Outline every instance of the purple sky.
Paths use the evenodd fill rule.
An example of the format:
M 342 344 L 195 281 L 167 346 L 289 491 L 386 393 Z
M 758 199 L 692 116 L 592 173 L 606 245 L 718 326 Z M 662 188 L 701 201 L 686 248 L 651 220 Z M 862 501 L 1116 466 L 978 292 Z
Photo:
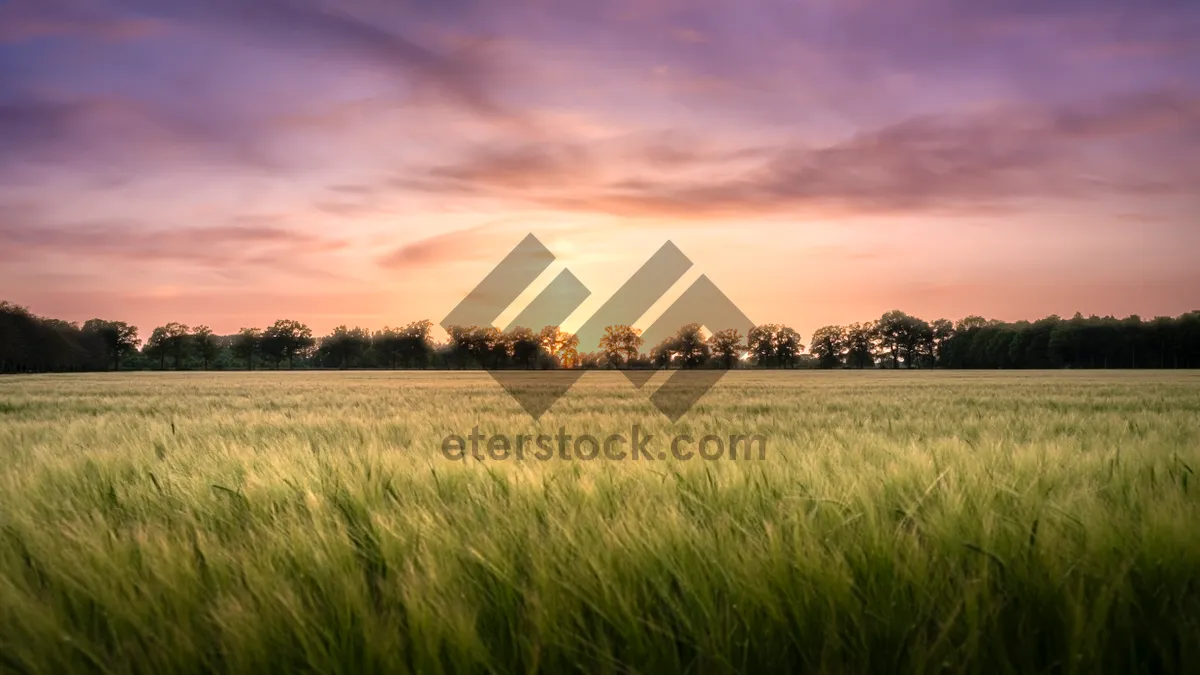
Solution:
M 0 0 L 0 296 L 43 314 L 77 321 L 98 316 L 132 321 L 144 330 L 173 319 L 229 332 L 286 317 L 304 320 L 319 332 L 343 323 L 374 328 L 421 318 L 439 319 L 526 233 L 533 232 L 559 256 L 544 281 L 568 266 L 594 293 L 570 323 L 578 323 L 668 238 L 696 262 L 693 277 L 704 272 L 756 321 L 790 323 L 807 336 L 820 325 L 869 319 L 896 307 L 929 319 L 977 313 L 1010 320 L 1055 313 L 1176 314 L 1200 307 L 1200 6 L 1197 2 L 868 0 L 643 2 L 396 0 Z

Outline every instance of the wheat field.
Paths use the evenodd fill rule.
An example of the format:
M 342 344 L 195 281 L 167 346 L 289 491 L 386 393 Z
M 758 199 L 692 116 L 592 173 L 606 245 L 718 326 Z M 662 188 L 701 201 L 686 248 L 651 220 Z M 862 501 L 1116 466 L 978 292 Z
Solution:
M 0 380 L 0 672 L 23 673 L 736 673 L 1072 673 L 1197 672 L 1200 652 L 1200 372 L 731 372 L 679 423 L 670 423 L 618 373 L 591 372 L 536 423 L 484 373 L 349 372 L 147 373 L 10 377 Z M 762 456 L 622 459 L 449 457 L 442 450 L 449 435 L 627 434 L 635 424 L 659 452 L 675 437 L 761 435 Z

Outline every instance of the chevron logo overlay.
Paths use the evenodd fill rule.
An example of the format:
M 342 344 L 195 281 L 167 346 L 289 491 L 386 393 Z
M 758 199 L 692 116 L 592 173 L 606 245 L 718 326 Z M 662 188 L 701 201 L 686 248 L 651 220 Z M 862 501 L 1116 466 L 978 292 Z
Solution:
M 554 262 L 554 255 L 532 234 L 528 234 L 439 324 L 446 330 L 453 326 L 490 326 Z M 692 266 L 692 262 L 669 240 L 645 263 L 576 331 L 581 349 L 597 349 L 606 326 L 635 324 Z M 643 332 L 644 344 L 656 344 L 687 323 L 699 323 L 711 332 L 734 328 L 745 336 L 754 324 L 703 274 Z M 541 417 L 584 373 L 578 369 L 547 371 L 488 370 L 489 374 L 536 420 Z M 562 324 L 589 296 L 591 292 L 568 270 L 564 270 L 502 330 L 506 332 L 517 327 L 536 329 Z M 681 418 L 723 375 L 725 370 L 676 370 L 650 397 L 655 407 L 673 422 Z M 655 373 L 653 369 L 620 371 L 640 391 Z

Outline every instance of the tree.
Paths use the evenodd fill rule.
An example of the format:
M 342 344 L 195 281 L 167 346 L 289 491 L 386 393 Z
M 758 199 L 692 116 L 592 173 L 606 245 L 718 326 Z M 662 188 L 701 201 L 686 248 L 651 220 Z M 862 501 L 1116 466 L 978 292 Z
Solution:
M 1050 355 L 1049 342 L 1055 326 L 1060 322 L 1060 317 L 1053 315 L 1034 322 L 1028 327 L 1028 338 L 1025 342 L 1025 349 L 1021 361 L 1027 368 L 1047 368 L 1062 366 Z
M 934 353 L 934 331 L 927 322 L 898 310 L 894 310 L 884 314 L 876 324 L 881 345 L 891 358 L 893 368 L 898 368 L 902 359 L 907 368 L 917 367 L 922 361 L 932 362 Z
M 304 356 L 315 344 L 311 329 L 298 321 L 281 319 L 277 321 L 263 332 L 260 343 L 260 352 L 275 363 L 277 368 L 285 358 L 291 370 L 294 366 L 294 358 Z
M 341 369 L 347 369 L 351 363 L 363 357 L 366 353 L 371 344 L 370 334 L 364 329 L 359 327 L 351 329 L 344 325 L 335 327 L 331 334 L 322 338 L 318 352 L 322 362 L 331 362 Z
M 630 364 L 639 354 L 644 341 L 639 330 L 627 325 L 614 325 L 605 327 L 603 336 L 600 341 L 600 349 L 610 366 L 617 367 Z
M 377 362 L 391 369 L 396 369 L 403 356 L 402 330 L 385 325 L 385 327 L 371 334 L 371 349 L 377 358 Z
M 532 369 L 537 360 L 541 347 L 539 337 L 531 329 L 518 326 L 504 334 L 503 339 L 507 349 L 507 353 L 513 360 L 516 366 L 528 369 Z
M 781 326 L 775 337 L 775 350 L 777 362 L 781 368 L 794 368 L 798 356 L 804 350 L 804 346 L 801 342 L 801 335 L 793 329 L 787 326 Z
M 747 337 L 747 342 L 750 353 L 754 355 L 757 363 L 760 367 L 774 367 L 787 368 L 794 367 L 798 356 L 804 348 L 799 333 L 786 325 L 774 324 L 764 324 L 751 329 Z
M 839 326 L 824 326 L 813 333 L 810 351 L 818 360 L 819 366 L 823 368 L 835 368 L 840 366 L 844 355 L 847 349 L 847 333 L 845 329 Z
M 713 354 L 721 359 L 721 363 L 725 369 L 732 369 L 746 351 L 742 343 L 743 338 L 737 329 L 730 328 L 718 331 L 710 336 L 708 343 Z
M 1071 320 L 1058 322 L 1051 334 L 1049 344 L 1049 349 L 1056 360 L 1070 367 L 1083 367 L 1083 336 L 1085 328 L 1085 320 L 1081 314 L 1077 312 Z
M 428 320 L 420 320 L 409 323 L 400 331 L 398 344 L 401 357 L 406 368 L 415 365 L 424 368 L 428 363 L 429 356 L 432 350 L 430 334 L 433 324 Z
M 954 328 L 953 323 L 944 318 L 935 320 L 931 325 L 932 349 L 932 356 L 935 365 L 944 365 L 944 345 L 954 336 Z
M 594 351 L 588 352 L 580 353 L 578 357 L 578 368 L 585 369 L 599 369 L 604 362 L 605 357 L 602 352 Z
M 262 331 L 257 328 L 246 328 L 244 327 L 239 330 L 238 334 L 233 337 L 231 349 L 234 356 L 246 360 L 247 370 L 253 370 L 253 358 L 255 354 L 259 352 L 262 335 Z
M 909 317 L 897 309 L 884 314 L 877 322 L 877 332 L 881 346 L 891 358 L 893 370 L 898 368 L 901 355 L 905 329 L 905 323 Z
M 749 332 L 747 338 L 748 349 L 755 359 L 756 363 L 759 367 L 768 367 L 773 361 L 775 354 L 774 338 L 780 327 L 776 324 L 765 324 L 752 328 Z
M 1177 350 L 1177 367 L 1191 368 L 1200 367 L 1200 311 L 1194 311 L 1182 315 L 1176 319 L 1175 334 L 1176 332 L 1175 342 Z
M 402 328 L 385 327 L 371 336 L 371 348 L 387 367 L 394 369 L 401 364 L 406 368 L 417 366 L 423 368 L 428 365 L 429 358 L 434 349 L 430 334 L 433 325 L 431 321 L 422 320 L 413 322 Z
M 216 359 L 219 349 L 217 341 L 210 328 L 202 325 L 193 329 L 192 336 L 193 345 L 196 353 L 201 358 L 203 370 L 207 370 L 211 362 Z
M 701 325 L 697 323 L 691 323 L 680 327 L 673 340 L 674 351 L 679 359 L 681 367 L 687 369 L 693 369 L 702 366 L 708 359 L 710 355 L 710 347 L 707 339 L 703 336 Z
M 981 328 L 991 325 L 993 322 L 981 316 L 975 315 L 970 315 L 954 323 L 954 332 L 959 333 Z
M 108 356 L 114 364 L 114 370 L 120 370 L 120 359 L 122 355 L 133 353 L 140 343 L 137 328 L 121 321 L 108 321 L 95 318 L 85 322 L 82 328 L 82 332 L 97 336 L 101 341 Z
M 541 346 L 550 356 L 554 358 L 558 366 L 566 368 L 573 368 L 578 367 L 579 356 L 578 351 L 579 339 L 577 335 L 563 331 L 559 326 L 546 326 L 539 332 L 539 339 Z
M 84 332 L 76 324 L 60 320 L 39 317 L 31 313 L 27 308 L 0 300 L 0 372 L 29 372 L 91 370 L 108 368 L 111 358 L 103 338 L 97 331 Z
M 165 362 L 167 357 L 172 358 L 174 370 L 179 370 L 186 354 L 191 337 L 190 330 L 186 325 L 176 322 L 171 322 L 165 325 L 155 328 L 145 345 L 144 354 L 149 357 L 158 359 L 160 369 L 165 369 Z
M 453 325 L 446 328 L 449 338 L 449 350 L 452 360 L 458 363 L 460 368 L 465 369 L 472 356 L 473 347 L 472 342 L 472 335 L 478 328 L 474 326 L 463 326 Z
M 187 350 L 190 331 L 189 327 L 184 324 L 176 322 L 170 322 L 164 328 L 166 339 L 166 348 L 173 361 L 173 366 L 175 370 L 180 370 L 182 362 L 186 354 Z
M 1168 348 L 1173 345 L 1175 321 L 1172 317 L 1157 316 L 1150 323 L 1147 338 L 1148 342 L 1152 345 L 1157 357 L 1158 368 L 1167 368 L 1167 358 Z
M 142 352 L 144 357 L 158 361 L 158 366 L 159 370 L 165 370 L 165 364 L 169 349 L 168 348 L 169 340 L 164 326 L 159 326 L 154 329 L 145 344 Z
M 1119 330 L 1120 334 L 1119 338 L 1124 352 L 1128 355 L 1130 368 L 1138 368 L 1139 356 L 1143 354 L 1147 340 L 1143 322 L 1139 315 L 1131 315 L 1120 322 Z
M 923 364 L 932 365 L 935 359 L 935 348 L 934 333 L 930 324 L 921 319 L 909 316 L 903 337 L 906 366 L 911 367 L 919 367 Z
M 502 332 L 493 326 L 449 326 L 447 330 L 449 337 L 448 351 L 451 360 L 458 363 L 460 368 L 466 368 L 468 363 L 473 360 L 486 369 L 494 369 L 502 367 L 509 356 L 508 345 Z
M 504 366 L 509 355 L 502 331 L 494 326 L 486 326 L 482 327 L 474 327 L 470 335 L 470 349 L 473 356 L 480 364 L 484 368 L 498 369 Z
M 650 360 L 653 368 L 662 369 L 669 369 L 671 364 L 675 357 L 677 348 L 675 335 L 671 335 L 664 338 L 650 350 Z
M 846 342 L 847 356 L 849 365 L 859 369 L 874 366 L 877 337 L 876 325 L 872 322 L 851 324 L 846 330 Z
M 630 326 L 608 326 L 602 352 L 578 353 L 579 338 L 551 325 L 536 333 L 522 328 L 503 333 L 491 326 L 449 327 L 449 343 L 435 346 L 430 337 L 431 321 L 416 321 L 402 328 L 385 328 L 369 337 L 364 329 L 340 326 L 322 340 L 313 363 L 343 367 L 425 367 L 429 365 L 463 367 L 473 361 L 486 368 L 521 367 L 668 367 L 734 366 L 748 351 L 760 367 L 779 368 L 847 365 L 856 368 L 874 367 L 881 351 L 892 367 L 995 368 L 1093 368 L 1200 367 L 1200 311 L 1149 320 L 1134 315 L 1123 318 L 1078 314 L 1066 320 L 1054 315 L 1035 321 L 1000 322 L 970 315 L 954 323 L 942 318 L 931 324 L 895 309 L 876 322 L 820 328 L 813 337 L 812 355 L 801 355 L 800 335 L 782 323 L 755 326 L 743 341 L 737 331 L 722 331 L 704 338 L 700 325 L 690 324 L 651 348 L 649 360 L 640 353 L 644 338 Z M 125 357 L 140 344 L 136 328 L 123 323 L 92 319 L 81 327 L 67 321 L 35 316 L 26 308 L 0 300 L 0 373 L 121 368 Z M 254 368 L 255 354 L 277 365 L 313 355 L 311 331 L 296 321 L 279 321 L 265 332 L 246 327 L 230 338 L 217 337 L 204 325 L 191 330 L 176 321 L 154 329 L 141 355 L 163 369 L 170 358 L 175 368 L 189 367 L 193 354 L 202 368 L 211 368 L 225 347 L 250 370 Z

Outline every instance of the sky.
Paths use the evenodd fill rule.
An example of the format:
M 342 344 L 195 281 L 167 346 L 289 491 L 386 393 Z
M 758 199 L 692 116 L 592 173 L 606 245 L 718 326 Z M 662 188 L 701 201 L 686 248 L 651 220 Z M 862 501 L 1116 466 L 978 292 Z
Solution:
M 641 325 L 704 273 L 756 323 L 789 323 L 807 337 L 819 326 L 867 320 L 897 308 L 929 320 L 977 314 L 1007 321 L 1055 314 L 1176 315 L 1200 306 L 1200 4 L 1193 1 L 1041 0 L 613 0 L 0 0 L 0 297 L 57 319 L 124 319 L 148 332 L 167 321 L 208 325 L 220 334 L 294 317 L 321 334 L 340 324 L 373 328 L 443 317 L 529 232 L 544 242 L 557 259 L 507 316 L 567 267 L 592 293 L 564 327 L 579 324 L 667 240 L 695 264 Z

